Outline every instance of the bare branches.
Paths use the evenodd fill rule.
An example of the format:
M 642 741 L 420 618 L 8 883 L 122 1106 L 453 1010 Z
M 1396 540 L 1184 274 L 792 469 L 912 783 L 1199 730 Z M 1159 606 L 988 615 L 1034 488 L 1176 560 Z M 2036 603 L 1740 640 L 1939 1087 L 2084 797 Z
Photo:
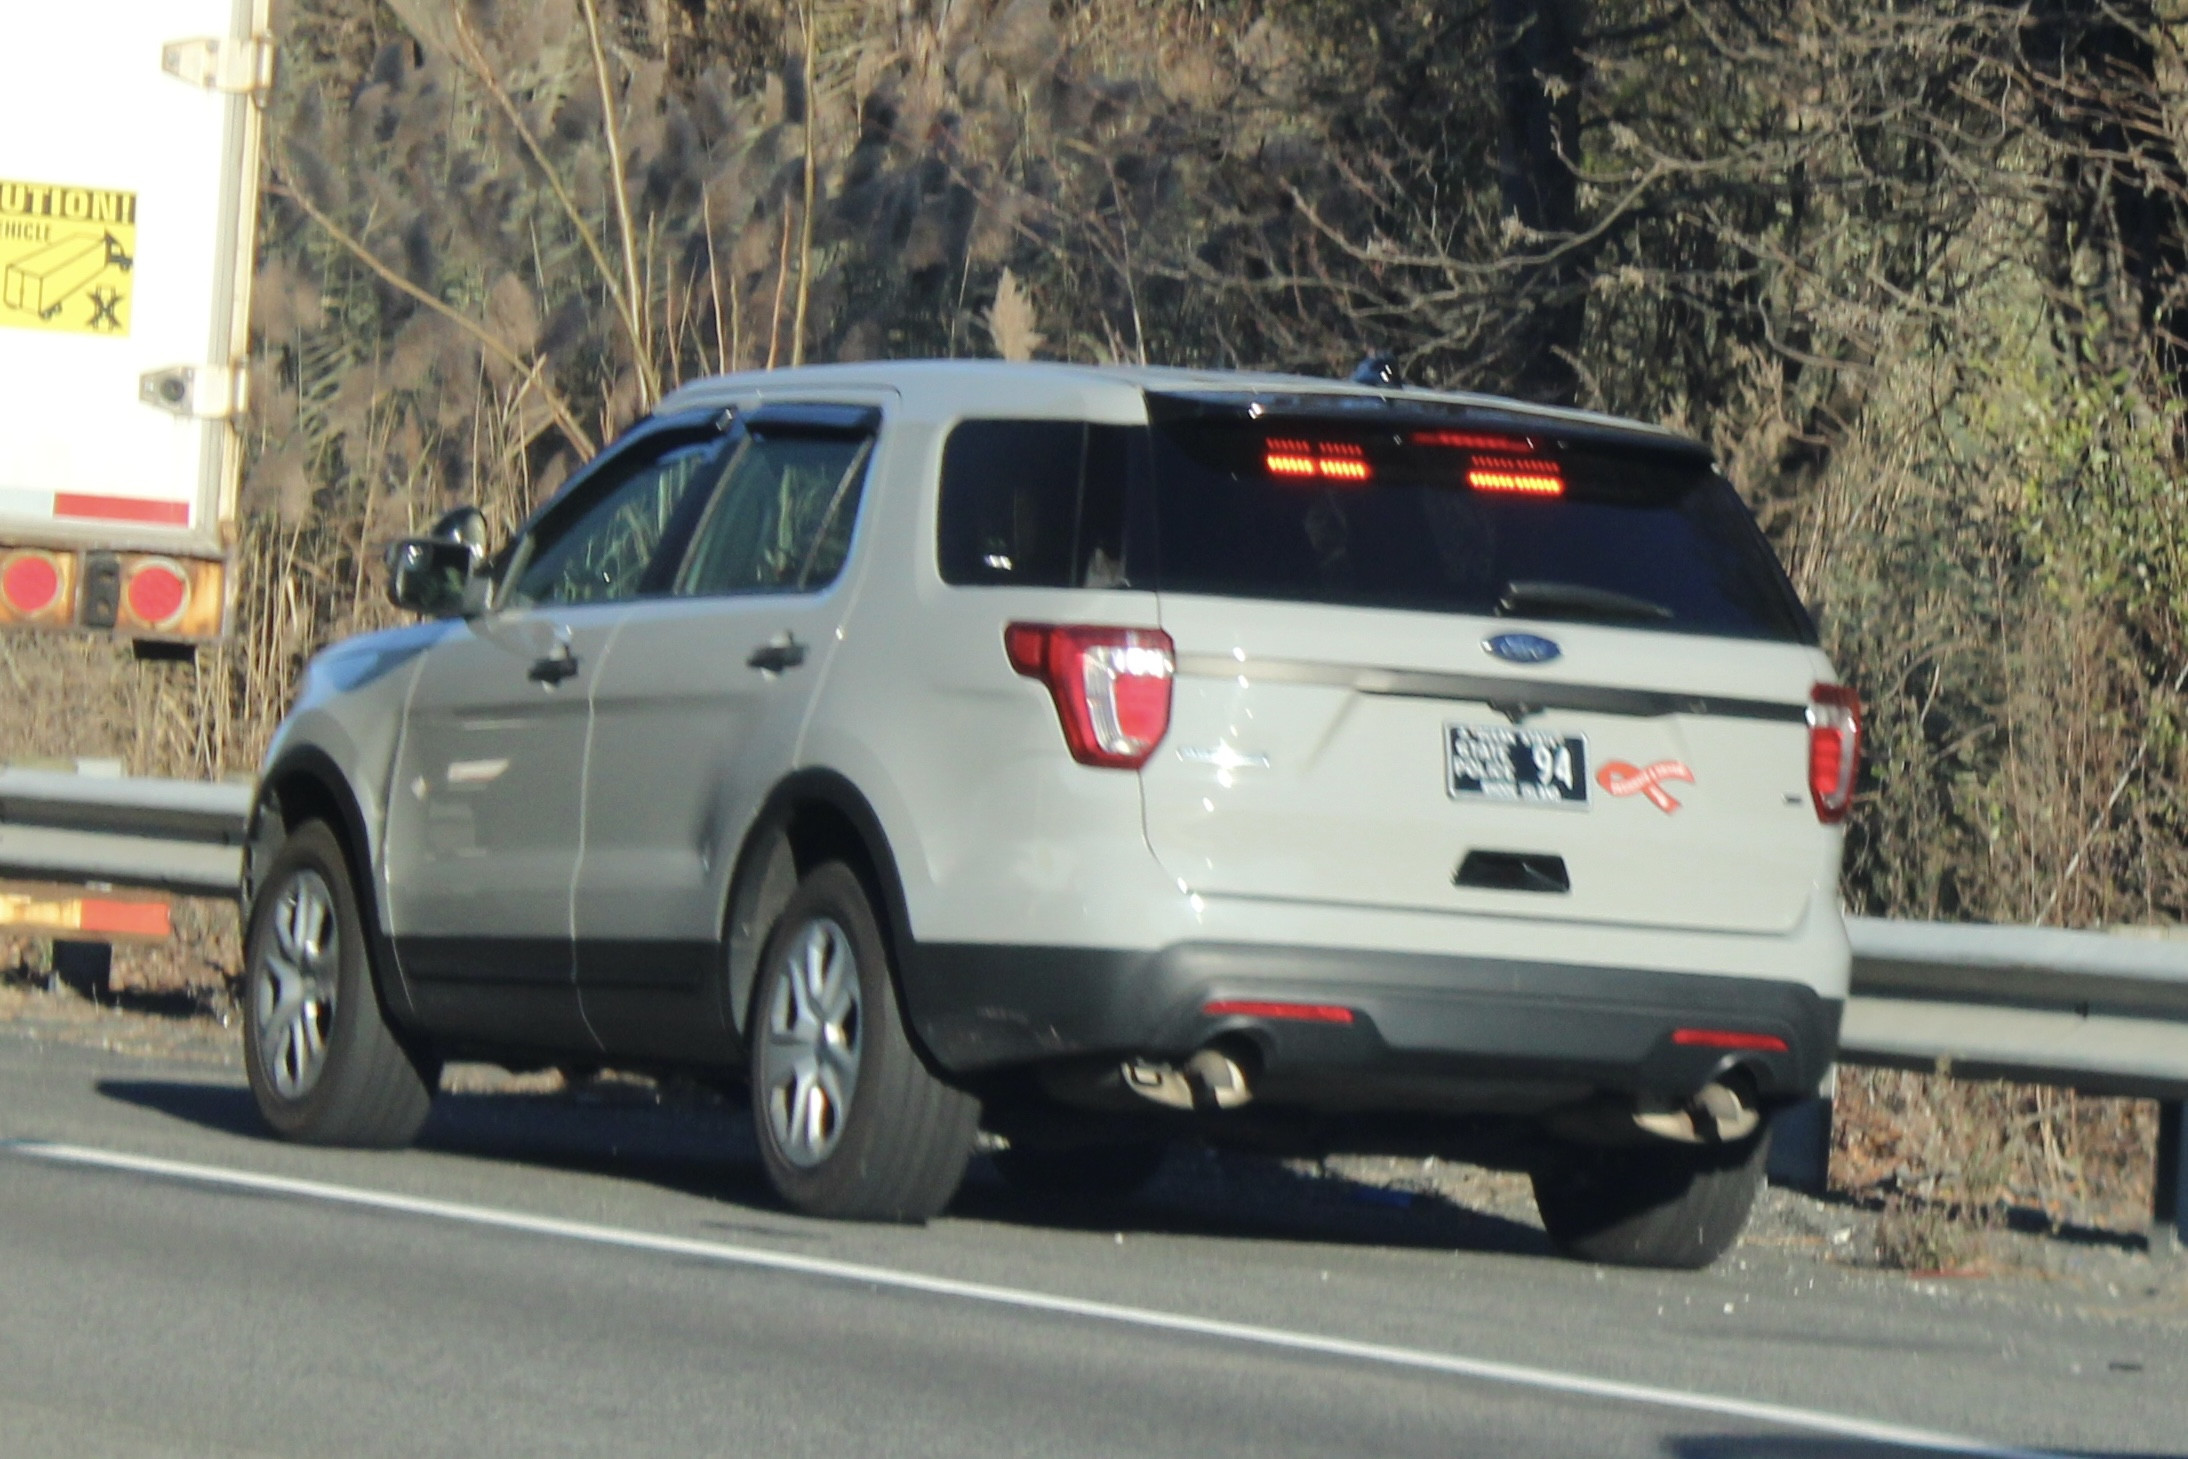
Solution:
M 329 237 L 383 281 L 460 329 L 484 350 L 519 374 L 529 388 L 536 388 L 546 402 L 559 430 L 582 458 L 589 457 L 599 449 L 589 434 L 579 425 L 563 399 L 546 378 L 543 356 L 526 362 L 486 328 L 417 285 L 390 266 L 314 204 L 301 190 L 288 186 L 277 177 L 270 182 L 268 190 L 291 201 Z

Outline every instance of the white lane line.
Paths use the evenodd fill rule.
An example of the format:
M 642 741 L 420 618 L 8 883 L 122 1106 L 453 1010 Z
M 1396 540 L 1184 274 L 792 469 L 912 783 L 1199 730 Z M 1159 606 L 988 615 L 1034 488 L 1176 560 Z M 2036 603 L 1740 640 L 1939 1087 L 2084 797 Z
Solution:
M 1549 1369 L 1207 1318 L 723 1243 L 664 1235 L 473 1205 L 36 1140 L 0 1139 L 0 1152 L 62 1165 L 86 1167 L 453 1222 L 472 1226 L 867 1285 L 973 1302 L 1436 1373 L 1572 1396 L 1625 1402 L 1979 1459 L 2064 1459 L 2060 1455 L 1821 1411 L 1568 1373 Z

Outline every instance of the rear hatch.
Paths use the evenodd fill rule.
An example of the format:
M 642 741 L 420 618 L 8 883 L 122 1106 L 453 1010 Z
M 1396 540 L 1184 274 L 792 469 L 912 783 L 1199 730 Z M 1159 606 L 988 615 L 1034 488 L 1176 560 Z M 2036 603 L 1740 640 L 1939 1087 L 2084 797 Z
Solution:
M 1744 506 L 1695 446 L 1668 438 L 1549 428 L 1525 417 L 1423 417 L 1392 410 L 1152 398 L 1152 520 L 1162 620 L 1179 657 L 1169 735 L 1142 772 L 1149 840 L 1166 869 L 1194 893 L 1595 923 L 1754 932 L 1790 930 L 1806 911 L 1822 834 L 1809 796 L 1806 709 L 1824 663 L 1811 624 Z

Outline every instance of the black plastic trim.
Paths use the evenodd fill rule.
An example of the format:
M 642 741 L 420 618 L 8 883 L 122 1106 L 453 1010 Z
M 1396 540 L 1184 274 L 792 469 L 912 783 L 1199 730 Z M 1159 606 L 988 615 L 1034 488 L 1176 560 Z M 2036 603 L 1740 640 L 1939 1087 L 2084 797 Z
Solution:
M 906 989 L 915 1025 L 943 1067 L 962 1074 L 1081 1055 L 1182 1056 L 1221 1036 L 1247 1037 L 1257 1046 L 1264 1073 L 1281 1076 L 1410 1073 L 1432 1078 L 1491 1078 L 1667 1098 L 1684 1097 L 1719 1075 L 1729 1061 L 1723 1050 L 1672 1044 L 1675 1028 L 1698 1027 L 1776 1035 L 1787 1050 L 1743 1052 L 1729 1059 L 1747 1067 L 1765 1099 L 1787 1100 L 1812 1094 L 1835 1054 L 1841 1006 L 1802 984 L 1779 980 L 1476 957 L 1234 943 L 1183 943 L 1154 952 L 984 944 L 927 944 L 918 951 L 919 979 Z M 1356 1012 L 1351 1026 L 1207 1017 L 1200 1009 L 1215 998 L 1341 1005 Z

